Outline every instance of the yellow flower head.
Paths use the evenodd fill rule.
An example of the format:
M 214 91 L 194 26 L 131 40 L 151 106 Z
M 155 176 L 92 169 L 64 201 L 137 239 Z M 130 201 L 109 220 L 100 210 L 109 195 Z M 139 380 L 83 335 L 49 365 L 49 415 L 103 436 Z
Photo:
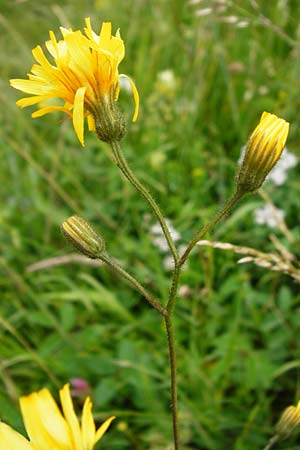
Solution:
M 0 421 L 0 448 L 4 450 L 48 450 L 52 449 L 59 450 L 92 450 L 97 442 L 99 441 L 108 428 L 115 416 L 109 418 L 96 430 L 91 410 L 92 406 L 90 398 L 86 398 L 83 408 L 81 421 L 81 425 L 75 413 L 70 393 L 69 385 L 65 385 L 60 391 L 60 397 L 63 415 L 49 391 L 45 389 L 20 398 L 20 405 L 25 426 L 29 439 L 28 441 L 20 434 L 4 423 Z
M 259 123 L 253 132 L 248 142 L 244 157 L 237 175 L 237 181 L 238 189 L 242 192 L 250 192 L 256 190 L 261 186 L 265 179 L 280 157 L 285 145 L 289 130 L 289 123 L 273 114 L 265 112 L 262 115 Z
M 43 103 L 50 99 L 59 98 L 63 100 L 63 104 L 47 106 L 44 105 L 32 114 L 33 119 L 57 110 L 67 113 L 73 120 L 74 128 L 80 142 L 84 146 L 84 118 L 87 117 L 89 129 L 96 130 L 95 120 L 104 112 L 98 105 L 114 103 L 118 99 L 119 91 L 119 78 L 127 76 L 118 73 L 119 63 L 123 60 L 125 53 L 124 43 L 118 30 L 115 36 L 111 36 L 111 22 L 103 23 L 99 35 L 94 32 L 91 27 L 90 19 L 86 18 L 85 35 L 79 30 L 75 31 L 61 27 L 62 40 L 57 41 L 54 33 L 50 31 L 50 40 L 45 43 L 47 49 L 55 63 L 50 63 L 39 45 L 31 51 L 37 63 L 33 65 L 27 80 L 17 79 L 10 80 L 10 84 L 15 88 L 32 95 L 17 101 L 18 106 L 23 107 Z M 133 117 L 133 122 L 137 119 L 139 103 L 139 96 L 133 81 L 129 78 L 135 101 L 135 109 Z

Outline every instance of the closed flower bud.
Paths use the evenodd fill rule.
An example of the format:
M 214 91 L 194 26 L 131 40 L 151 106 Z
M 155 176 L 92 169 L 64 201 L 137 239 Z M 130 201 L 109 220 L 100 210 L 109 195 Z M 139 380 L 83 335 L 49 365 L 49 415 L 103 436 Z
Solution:
M 282 414 L 275 428 L 276 433 L 278 436 L 280 440 L 287 438 L 293 431 L 296 427 L 300 425 L 300 400 L 297 405 L 298 406 L 290 406 L 285 409 Z
M 62 232 L 67 240 L 78 250 L 82 253 L 90 258 L 95 259 L 103 252 L 105 248 L 105 244 L 103 238 L 97 234 L 94 230 L 85 220 L 78 216 L 75 215 L 68 218 L 62 225 Z
M 257 190 L 263 183 L 266 177 L 280 157 L 285 145 L 289 129 L 289 124 L 284 120 L 277 117 L 276 115 L 264 112 L 259 123 L 251 135 L 247 145 L 244 157 L 237 174 L 237 190 L 241 193 L 251 192 Z

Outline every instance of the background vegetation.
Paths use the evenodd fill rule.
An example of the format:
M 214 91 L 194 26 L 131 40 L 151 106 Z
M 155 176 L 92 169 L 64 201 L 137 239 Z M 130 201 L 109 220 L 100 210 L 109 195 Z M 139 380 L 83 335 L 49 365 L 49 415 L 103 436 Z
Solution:
M 185 244 L 231 193 L 240 150 L 264 109 L 277 114 L 292 123 L 288 146 L 290 151 L 297 153 L 299 144 L 300 3 L 295 0 L 244 0 L 222 1 L 146 0 L 108 1 L 76 0 L 70 1 L 0 0 L 0 82 L 1 116 L 0 139 L 1 156 L 0 177 L 0 418 L 22 431 L 17 398 L 47 385 L 53 392 L 74 377 L 85 378 L 91 386 L 95 412 L 99 420 L 113 413 L 119 418 L 101 442 L 103 448 L 168 450 L 172 447 L 167 354 L 162 321 L 138 294 L 104 268 L 72 263 L 30 271 L 31 264 L 72 252 L 60 234 L 60 222 L 75 212 L 91 221 L 105 237 L 109 251 L 127 267 L 159 297 L 167 297 L 169 275 L 148 229 L 155 223 L 144 202 L 119 174 L 112 162 L 108 146 L 98 142 L 93 134 L 87 134 L 85 150 L 81 148 L 69 121 L 58 113 L 32 121 L 29 109 L 21 111 L 14 105 L 20 94 L 7 86 L 9 78 L 24 78 L 33 63 L 31 49 L 48 38 L 48 29 L 56 31 L 60 25 L 82 28 L 85 16 L 90 16 L 95 29 L 105 20 L 112 21 L 115 31 L 119 26 L 126 45 L 126 58 L 120 69 L 134 78 L 141 96 L 141 108 L 138 122 L 130 126 L 122 147 L 129 161 L 156 198 Z M 179 367 L 179 402 L 183 449 L 221 450 L 261 450 L 272 434 L 272 427 L 284 407 L 297 401 L 300 393 L 300 323 L 299 286 L 286 276 L 251 265 L 237 265 L 237 254 L 202 248 L 195 251 L 181 282 L 184 287 L 177 306 L 176 321 Z M 274 249 L 268 238 L 270 229 L 254 224 L 253 210 L 265 202 L 258 196 L 248 196 L 211 238 L 268 251 Z M 300 195 L 299 170 L 290 170 L 287 182 L 279 188 L 268 182 L 265 188 L 276 205 L 285 210 L 285 218 L 294 238 L 293 251 L 299 254 L 299 231 Z M 130 121 L 132 102 L 130 94 L 123 90 L 120 102 Z M 298 448 L 299 436 L 295 435 L 278 447 L 291 450 Z M 290 245 L 280 231 L 272 230 L 284 245 Z

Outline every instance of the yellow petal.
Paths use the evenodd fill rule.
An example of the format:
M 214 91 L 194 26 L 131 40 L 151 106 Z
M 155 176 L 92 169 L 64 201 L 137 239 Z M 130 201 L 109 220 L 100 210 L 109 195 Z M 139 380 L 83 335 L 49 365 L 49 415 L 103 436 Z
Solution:
M 108 49 L 109 47 L 111 36 L 111 31 L 112 25 L 111 27 L 111 22 L 103 22 L 102 25 L 100 33 L 99 46 L 105 49 Z
M 71 439 L 68 426 L 52 396 L 47 389 L 43 389 L 40 391 L 20 398 L 20 405 L 25 426 L 28 435 L 34 447 L 43 450 L 54 448 L 58 448 L 61 450 L 70 450 L 71 446 Z
M 92 450 L 95 442 L 95 436 L 96 430 L 94 421 L 93 416 L 91 411 L 92 409 L 92 401 L 91 403 L 89 396 L 85 401 L 83 408 L 81 424 L 82 432 L 82 442 L 83 440 L 85 450 Z
M 135 104 L 135 108 L 132 120 L 134 122 L 137 120 L 139 108 L 139 95 L 136 87 L 132 79 L 126 75 L 125 74 L 121 74 L 120 73 L 119 78 L 123 77 L 128 79 L 130 83 L 134 99 Z
M 73 125 L 78 138 L 83 147 L 84 145 L 84 100 L 86 89 L 86 87 L 82 87 L 77 90 L 74 100 L 73 117 Z
M 0 441 L 1 449 L 6 450 L 34 450 L 28 440 L 27 440 L 20 434 L 4 423 L 2 421 L 0 424 Z
M 264 111 L 261 116 L 260 121 L 261 122 L 267 118 L 271 118 L 269 117 L 274 116 L 272 114 L 265 111 Z
M 32 113 L 32 118 L 35 118 L 40 117 L 46 114 L 57 111 L 61 111 L 67 113 L 71 118 L 72 116 L 72 115 L 70 111 L 66 108 L 62 106 L 51 106 L 47 107 L 44 107 Z
M 39 45 L 32 50 L 32 53 L 37 62 L 42 66 L 46 66 L 48 68 L 52 68 L 51 64 L 50 63 L 46 57 L 41 47 Z
M 43 81 L 29 80 L 15 79 L 11 79 L 10 82 L 11 86 L 26 93 L 34 95 L 44 95 L 48 93 L 52 88 L 52 87 L 47 86 Z
M 82 443 L 82 439 L 80 427 L 78 419 L 75 413 L 73 404 L 70 393 L 70 389 L 67 383 L 60 391 L 60 397 L 64 416 L 69 426 L 73 443 L 72 449 L 81 450 L 85 450 Z
M 31 106 L 35 104 L 51 98 L 51 96 L 47 95 L 43 95 L 39 96 L 37 95 L 35 96 L 23 98 L 19 100 L 16 102 L 17 106 L 21 107 L 22 108 L 29 106 Z
M 111 35 L 111 29 L 112 27 L 110 22 L 104 22 L 101 29 L 99 43 L 99 47 L 103 50 L 108 51 L 117 61 L 117 65 L 121 62 L 125 55 L 125 49 L 123 40 L 119 37 L 121 36 L 118 30 L 115 37 Z
M 58 52 L 58 44 L 56 40 L 55 33 L 54 35 L 53 31 L 49 31 L 50 40 L 45 42 L 46 47 L 50 54 L 55 58 L 57 58 Z
M 85 18 L 86 27 L 85 28 L 85 32 L 86 34 L 90 40 L 98 45 L 99 43 L 99 36 L 92 30 L 90 18 Z
M 87 117 L 88 127 L 89 131 L 94 131 L 96 130 L 94 117 L 92 116 L 94 115 L 90 114 Z
M 95 438 L 94 444 L 96 444 L 102 437 L 107 430 L 111 423 L 116 417 L 115 416 L 111 416 L 100 426 L 96 433 Z
M 65 37 L 65 41 L 68 47 L 68 51 L 72 62 L 72 68 L 75 66 L 76 75 L 78 76 L 82 73 L 84 76 L 85 80 L 93 77 L 92 66 L 92 61 L 89 43 L 88 39 L 79 31 L 69 34 Z

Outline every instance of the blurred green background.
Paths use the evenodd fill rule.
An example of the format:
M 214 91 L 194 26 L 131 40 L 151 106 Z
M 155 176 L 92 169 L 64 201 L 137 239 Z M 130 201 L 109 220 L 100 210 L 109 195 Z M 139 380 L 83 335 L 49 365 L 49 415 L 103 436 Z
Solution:
M 114 413 L 117 419 L 98 448 L 169 450 L 172 446 L 168 360 L 164 327 L 160 318 L 131 287 L 103 267 L 73 263 L 30 270 L 31 264 L 73 253 L 60 234 L 60 223 L 76 212 L 91 222 L 105 238 L 108 250 L 159 298 L 166 299 L 170 276 L 164 254 L 154 244 L 150 229 L 155 222 L 143 200 L 120 175 L 112 160 L 109 147 L 87 131 L 85 149 L 81 148 L 69 120 L 58 112 L 32 121 L 30 108 L 19 110 L 14 102 L 23 95 L 9 87 L 8 78 L 25 78 L 33 62 L 31 49 L 48 39 L 48 30 L 58 31 L 60 25 L 83 29 L 85 17 L 91 16 L 93 27 L 97 32 L 102 21 L 111 21 L 115 32 L 119 27 L 126 46 L 126 57 L 119 70 L 135 79 L 142 100 L 137 124 L 130 124 L 133 107 L 131 94 L 122 89 L 119 102 L 130 122 L 122 148 L 137 175 L 146 184 L 181 237 L 179 244 L 187 243 L 232 192 L 237 162 L 242 148 L 264 109 L 291 121 L 288 150 L 299 155 L 300 57 L 300 3 L 295 0 L 236 0 L 230 1 L 138 0 L 85 0 L 63 1 L 0 0 L 0 150 L 0 417 L 22 432 L 22 422 L 18 407 L 18 397 L 45 386 L 53 392 L 74 377 L 84 378 L 91 385 L 95 415 L 99 421 Z M 283 408 L 298 401 L 300 392 L 300 323 L 299 286 L 287 276 L 249 264 L 237 265 L 238 256 L 229 252 L 203 248 L 195 251 L 182 278 L 176 316 L 179 374 L 179 402 L 182 449 L 223 450 L 261 450 L 272 435 L 272 428 Z M 209 238 L 257 248 L 266 252 L 275 250 L 269 238 L 270 232 L 299 257 L 300 167 L 289 170 L 287 182 L 280 186 L 267 182 L 265 188 L 277 207 L 284 210 L 286 222 L 295 242 L 291 245 L 279 229 L 255 224 L 252 213 L 265 202 L 258 195 L 245 198 L 226 221 Z M 296 449 L 299 438 L 296 433 L 278 448 Z

